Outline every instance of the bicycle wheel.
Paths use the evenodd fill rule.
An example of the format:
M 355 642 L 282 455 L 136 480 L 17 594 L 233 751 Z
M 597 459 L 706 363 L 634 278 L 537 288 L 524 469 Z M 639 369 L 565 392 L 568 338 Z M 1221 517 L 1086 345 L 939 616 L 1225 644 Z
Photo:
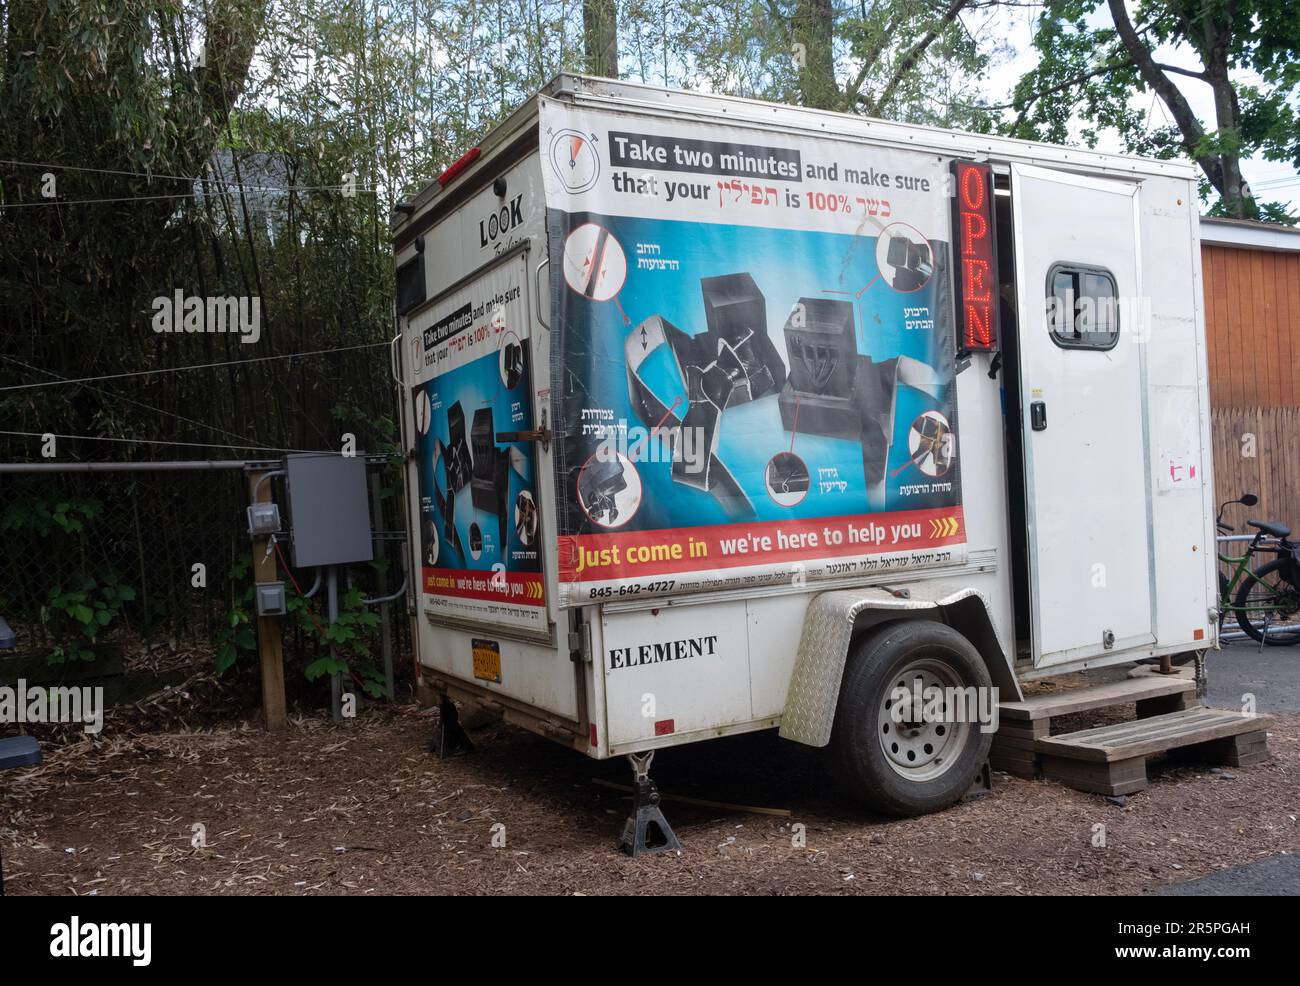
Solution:
M 1300 594 L 1284 577 L 1291 564 L 1290 560 L 1278 558 L 1248 574 L 1238 591 L 1236 599 L 1236 617 L 1241 629 L 1254 639 L 1275 646 L 1285 646 L 1300 643 Z

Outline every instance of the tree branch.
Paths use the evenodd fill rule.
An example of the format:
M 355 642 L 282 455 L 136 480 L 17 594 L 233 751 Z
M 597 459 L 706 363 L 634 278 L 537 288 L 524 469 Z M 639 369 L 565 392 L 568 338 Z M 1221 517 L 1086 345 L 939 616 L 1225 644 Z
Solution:
M 225 127 L 234 104 L 243 90 L 266 12 L 267 0 L 219 0 L 212 5 L 205 23 L 204 66 L 198 73 L 198 111 L 189 119 L 176 119 L 177 131 L 189 135 L 178 143 L 186 149 L 181 161 L 185 173 L 197 175 L 210 155 L 218 137 Z
M 1198 155 L 1196 149 L 1204 136 L 1204 130 L 1183 94 L 1155 61 L 1151 51 L 1142 41 L 1130 20 L 1124 0 L 1107 0 L 1117 33 L 1142 77 L 1164 102 L 1169 109 L 1181 133 L 1183 146 L 1189 156 L 1193 157 L 1220 194 L 1224 194 L 1223 170 L 1221 161 L 1214 155 Z
M 928 48 L 939 36 L 944 28 L 953 21 L 968 4 L 971 0 L 952 0 L 938 24 L 931 28 L 901 59 L 890 79 L 874 101 L 867 100 L 868 110 L 871 115 L 878 115 L 888 103 L 897 87 L 920 59 Z
M 864 59 L 863 64 L 857 75 L 846 89 L 845 98 L 845 107 L 851 107 L 859 100 L 861 88 L 871 69 L 875 67 L 893 35 L 895 30 L 895 22 L 891 21 L 882 31 L 879 40 Z
M 1067 80 L 1008 103 L 981 107 L 987 110 L 1019 109 L 1022 114 L 1040 99 L 1071 88 L 1097 76 L 1133 66 L 1132 60 L 1120 63 L 1110 63 L 1073 77 Z
M 1162 63 L 1153 62 L 1156 68 L 1162 71 L 1181 75 L 1203 81 L 1209 81 L 1206 73 L 1202 71 L 1196 71 Z

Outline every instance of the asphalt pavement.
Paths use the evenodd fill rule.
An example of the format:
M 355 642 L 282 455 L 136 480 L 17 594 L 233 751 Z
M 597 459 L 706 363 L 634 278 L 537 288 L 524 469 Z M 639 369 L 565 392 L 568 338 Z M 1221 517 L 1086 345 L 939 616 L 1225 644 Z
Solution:
M 1289 854 L 1270 857 L 1256 862 L 1230 868 L 1205 877 L 1163 887 L 1153 892 L 1154 896 L 1300 896 L 1300 855 Z
M 1242 708 L 1247 695 L 1254 695 L 1256 712 L 1300 712 L 1300 645 L 1287 647 L 1260 646 L 1256 641 L 1226 643 L 1222 650 L 1207 655 L 1208 705 L 1224 708 Z M 1275 856 L 1215 873 L 1209 876 L 1164 887 L 1154 892 L 1155 896 L 1300 896 L 1300 854 Z
M 1208 704 L 1215 707 L 1236 709 L 1243 707 L 1245 694 L 1255 695 L 1256 712 L 1300 712 L 1300 645 L 1284 647 L 1264 646 L 1262 650 L 1258 642 L 1248 640 L 1225 644 L 1222 650 L 1210 652 L 1207 656 Z

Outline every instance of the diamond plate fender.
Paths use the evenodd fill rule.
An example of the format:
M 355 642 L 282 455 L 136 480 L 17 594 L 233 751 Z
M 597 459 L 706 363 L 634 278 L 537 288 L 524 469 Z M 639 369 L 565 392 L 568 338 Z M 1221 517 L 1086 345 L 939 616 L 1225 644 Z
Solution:
M 874 616 L 866 625 L 872 625 L 902 616 L 927 616 L 945 622 L 964 633 L 985 659 L 994 685 L 1020 699 L 1019 685 L 995 625 L 987 598 L 975 588 L 942 583 L 915 583 L 898 590 L 875 587 L 824 592 L 814 597 L 808 604 L 779 732 L 780 737 L 815 747 L 825 747 L 830 741 L 841 681 L 851 641 L 861 614 L 870 613 Z

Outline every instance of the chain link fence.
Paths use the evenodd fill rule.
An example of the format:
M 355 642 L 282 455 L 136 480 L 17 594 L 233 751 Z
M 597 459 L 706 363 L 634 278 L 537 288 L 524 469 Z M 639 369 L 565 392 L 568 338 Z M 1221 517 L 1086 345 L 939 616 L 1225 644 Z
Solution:
M 183 648 L 222 671 L 238 660 L 256 664 L 256 641 L 251 616 L 252 546 L 246 529 L 247 478 L 240 468 L 207 471 L 61 472 L 0 476 L 0 544 L 0 610 L 18 635 L 17 657 L 43 657 L 46 664 L 115 669 L 120 656 L 129 668 L 133 654 L 165 642 L 172 651 Z M 389 594 L 401 584 L 403 570 L 398 469 L 381 470 L 372 520 L 377 531 L 375 564 L 352 566 L 347 581 L 367 595 Z M 328 649 L 317 628 L 324 622 L 320 599 L 303 600 L 283 567 L 279 573 L 294 607 L 283 628 L 287 678 L 320 658 Z M 382 653 L 406 653 L 410 642 L 401 597 L 390 604 L 389 620 L 358 624 L 357 653 L 374 669 Z M 293 572 L 303 591 L 309 590 L 315 572 Z M 230 644 L 229 661 L 218 658 L 224 645 Z

